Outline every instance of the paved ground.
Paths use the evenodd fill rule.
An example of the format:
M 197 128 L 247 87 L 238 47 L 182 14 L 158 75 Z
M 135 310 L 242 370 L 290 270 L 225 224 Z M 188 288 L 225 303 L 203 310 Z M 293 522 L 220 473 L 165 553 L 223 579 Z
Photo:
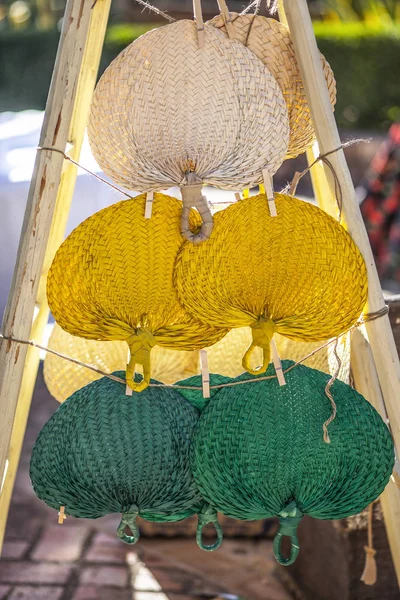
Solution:
M 270 540 L 226 540 L 218 553 L 205 553 L 198 549 L 193 539 L 167 539 L 153 538 L 143 539 L 133 548 L 125 545 L 116 538 L 115 531 L 119 520 L 118 516 L 92 521 L 68 518 L 63 526 L 57 525 L 57 514 L 34 496 L 29 480 L 28 469 L 31 449 L 39 431 L 58 405 L 48 394 L 40 371 L 36 387 L 21 462 L 11 506 L 3 555 L 0 565 L 0 600 L 203 600 L 212 599 L 222 594 L 238 595 L 253 600 L 292 600 L 278 578 L 279 570 L 273 558 Z

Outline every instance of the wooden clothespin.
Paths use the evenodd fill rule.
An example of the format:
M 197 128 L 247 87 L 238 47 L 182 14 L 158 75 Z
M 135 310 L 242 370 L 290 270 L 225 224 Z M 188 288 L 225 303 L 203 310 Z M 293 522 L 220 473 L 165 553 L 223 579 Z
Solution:
M 271 352 L 276 373 L 278 381 L 280 386 L 282 386 L 286 385 L 286 383 L 283 371 L 282 366 L 281 360 L 279 356 L 275 340 L 273 338 L 271 341 Z
M 293 179 L 290 186 L 289 193 L 290 196 L 294 196 L 296 192 L 297 188 L 301 175 L 301 173 L 299 172 L 295 172 Z
M 234 39 L 235 37 L 235 32 L 231 16 L 229 11 L 225 0 L 217 0 L 221 15 L 225 24 L 225 25 L 229 39 Z
M 236 201 L 241 201 L 242 198 L 240 193 L 238 191 L 237 193 L 236 191 L 235 196 Z
M 201 0 L 193 0 L 194 19 L 195 19 L 198 37 L 199 48 L 202 49 L 205 45 L 205 31 L 202 11 Z
M 60 510 L 58 513 L 58 524 L 63 524 L 65 519 L 67 519 L 67 517 L 65 514 L 65 506 L 60 506 Z
M 125 393 L 127 396 L 131 396 L 133 395 L 133 391 L 126 383 L 126 389 Z M 131 355 L 130 350 L 128 350 L 127 363 L 128 366 L 130 361 Z
M 263 175 L 264 187 L 268 202 L 271 217 L 277 217 L 277 211 L 274 198 L 273 182 L 268 170 L 264 168 L 262 172 Z
M 200 364 L 202 376 L 202 390 L 204 398 L 210 398 L 210 378 L 208 364 L 208 360 L 207 351 L 203 349 L 200 352 Z
M 144 218 L 146 219 L 150 219 L 152 215 L 152 211 L 154 198 L 154 191 L 149 191 L 147 193 L 145 209 L 145 213 Z

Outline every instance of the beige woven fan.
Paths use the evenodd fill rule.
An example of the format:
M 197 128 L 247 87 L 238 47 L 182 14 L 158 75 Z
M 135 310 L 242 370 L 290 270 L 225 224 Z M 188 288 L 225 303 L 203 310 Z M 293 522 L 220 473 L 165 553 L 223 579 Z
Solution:
M 249 14 L 243 15 L 231 13 L 231 33 L 234 37 L 247 47 L 265 64 L 280 86 L 287 104 L 290 126 L 290 139 L 286 158 L 293 158 L 302 153 L 315 141 L 315 135 L 310 113 L 301 77 L 289 31 L 285 25 L 269 18 Z M 332 105 L 334 106 L 336 101 L 336 84 L 334 75 L 329 65 L 321 53 L 321 58 Z M 224 17 L 220 14 L 208 23 L 227 34 Z
M 126 369 L 127 350 L 125 342 L 100 342 L 72 336 L 55 324 L 49 342 L 49 348 L 93 366 L 107 373 Z M 56 356 L 48 352 L 44 364 L 44 378 L 50 393 L 58 402 L 63 402 L 78 389 L 100 378 L 100 374 Z M 209 372 L 235 377 L 243 372 L 242 356 L 252 340 L 251 328 L 239 328 L 231 331 L 219 342 L 208 349 Z M 153 378 L 166 384 L 172 384 L 178 381 L 200 373 L 199 352 L 173 351 L 158 346 L 153 349 L 152 364 Z M 277 346 L 282 359 L 300 360 L 323 344 L 296 342 L 275 334 Z M 334 373 L 337 367 L 332 344 L 305 361 L 304 365 L 329 373 Z M 339 378 L 348 384 L 350 369 L 350 335 L 340 337 L 338 348 L 338 353 L 341 363 Z M 262 364 L 262 351 L 257 348 L 254 358 Z
M 270 175 L 274 174 L 286 156 L 289 134 L 288 112 L 282 93 L 275 79 L 253 53 L 236 40 L 231 40 L 211 25 L 204 25 L 204 44 L 200 47 L 195 23 L 187 19 L 147 32 L 130 45 L 113 61 L 100 80 L 94 93 L 88 128 L 90 143 L 94 156 L 102 168 L 113 180 L 131 190 L 142 191 L 165 189 L 175 185 L 181 186 L 184 206 L 182 233 L 194 242 L 201 241 L 211 233 L 212 217 L 201 191 L 202 183 L 233 190 L 251 187 L 262 182 L 262 170 L 267 169 Z M 188 209 L 195 205 L 204 219 L 201 234 L 191 234 L 187 224 Z

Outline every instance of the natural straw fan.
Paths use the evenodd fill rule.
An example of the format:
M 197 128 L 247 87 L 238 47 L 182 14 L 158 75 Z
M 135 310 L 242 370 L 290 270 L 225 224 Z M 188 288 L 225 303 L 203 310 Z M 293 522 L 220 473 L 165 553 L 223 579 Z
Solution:
M 175 279 L 181 304 L 193 315 L 205 323 L 219 327 L 235 328 L 249 326 L 253 329 L 253 340 L 243 359 L 243 367 L 252 374 L 266 371 L 270 360 L 270 343 L 275 332 L 294 340 L 305 341 L 320 341 L 335 337 L 350 328 L 360 316 L 367 298 L 367 282 L 366 267 L 361 254 L 349 235 L 341 225 L 319 208 L 296 198 L 275 194 L 278 217 L 271 217 L 266 196 L 261 194 L 241 201 L 216 214 L 214 229 L 209 240 L 198 246 L 185 242 L 176 261 Z M 251 353 L 258 347 L 263 349 L 262 367 L 255 368 L 250 365 Z
M 48 345 L 50 349 L 76 359 L 86 364 L 94 366 L 106 373 L 124 369 L 126 365 L 126 342 L 103 342 L 72 336 L 55 323 Z M 44 362 L 44 379 L 50 394 L 59 402 L 63 402 L 76 391 L 101 377 L 98 373 L 48 352 Z M 209 372 L 235 378 L 243 372 L 242 356 L 251 342 L 252 336 L 250 328 L 232 329 L 223 339 L 207 349 Z M 167 385 L 200 373 L 199 351 L 177 351 L 157 346 L 151 352 L 153 378 Z M 322 343 L 295 342 L 277 334 L 275 338 L 279 354 L 282 359 L 300 360 L 319 347 Z M 331 344 L 304 362 L 305 365 L 332 374 L 336 372 L 337 362 Z M 345 335 L 338 342 L 338 352 L 341 362 L 338 378 L 349 384 L 350 350 L 350 335 Z M 255 355 L 255 361 L 262 361 L 262 352 L 259 348 Z
M 289 30 L 285 25 L 273 19 L 249 14 L 243 15 L 231 12 L 231 35 L 247 47 L 263 62 L 279 84 L 286 102 L 289 114 L 290 132 L 289 145 L 286 158 L 293 158 L 302 153 L 315 141 L 315 134 L 307 101 Z M 336 104 L 336 84 L 333 72 L 325 58 L 320 54 L 332 105 Z M 226 33 L 224 17 L 220 15 L 209 21 L 213 26 Z
M 95 340 L 125 340 L 130 348 L 131 358 L 127 368 L 127 383 L 136 392 L 146 388 L 151 378 L 150 351 L 155 345 L 184 350 L 206 347 L 222 338 L 228 330 L 201 324 L 190 316 L 180 305 L 173 284 L 173 272 L 175 260 L 183 241 L 180 231 L 180 202 L 174 198 L 155 193 L 152 219 L 145 219 L 144 214 L 146 195 L 120 202 L 94 214 L 76 228 L 59 248 L 50 269 L 47 282 L 47 295 L 50 309 L 59 325 L 71 334 Z M 134 381 L 135 364 L 143 366 L 144 378 L 140 383 Z M 198 215 L 193 210 L 193 225 L 199 222 Z
M 145 191 L 166 189 L 172 186 L 181 186 L 184 209 L 182 213 L 182 235 L 196 243 L 208 238 L 212 229 L 212 216 L 201 190 L 203 184 L 234 190 L 251 187 L 262 182 L 262 170 L 267 169 L 270 175 L 275 173 L 287 153 L 289 133 L 288 113 L 282 93 L 275 79 L 253 53 L 236 40 L 231 40 L 211 25 L 204 25 L 204 44 L 200 47 L 195 23 L 187 19 L 147 32 L 131 44 L 113 61 L 101 78 L 94 93 L 88 128 L 89 139 L 94 156 L 107 175 L 130 190 Z M 204 223 L 200 231 L 193 233 L 188 226 L 188 210 L 196 206 Z

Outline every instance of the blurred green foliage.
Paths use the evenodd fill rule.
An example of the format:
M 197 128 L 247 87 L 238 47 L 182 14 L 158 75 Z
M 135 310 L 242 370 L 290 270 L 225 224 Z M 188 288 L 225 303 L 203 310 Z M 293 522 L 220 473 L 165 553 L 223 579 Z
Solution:
M 319 47 L 330 63 L 335 73 L 338 89 L 338 100 L 336 108 L 336 117 L 341 127 L 372 129 L 387 129 L 391 122 L 400 119 L 400 24 L 372 22 L 344 22 L 315 22 L 315 30 Z M 55 31 L 21 31 L 0 34 L 0 111 L 33 108 L 44 109 L 56 52 L 59 33 Z M 155 25 L 140 25 L 124 24 L 111 26 L 108 31 L 101 63 L 101 73 L 128 43 Z
M 398 0 L 309 0 L 310 9 L 315 8 L 314 12 L 318 12 L 318 18 L 325 20 L 336 19 L 338 18 L 343 21 L 349 21 L 354 20 L 370 22 L 374 21 L 383 22 L 381 21 L 393 22 L 400 18 L 400 4 Z
M 392 122 L 400 119 L 400 24 L 364 23 L 360 22 L 342 23 L 319 22 L 314 24 L 318 45 L 320 49 L 332 66 L 337 81 L 338 93 L 338 100 L 336 108 L 336 116 L 339 126 L 369 129 L 387 129 Z

